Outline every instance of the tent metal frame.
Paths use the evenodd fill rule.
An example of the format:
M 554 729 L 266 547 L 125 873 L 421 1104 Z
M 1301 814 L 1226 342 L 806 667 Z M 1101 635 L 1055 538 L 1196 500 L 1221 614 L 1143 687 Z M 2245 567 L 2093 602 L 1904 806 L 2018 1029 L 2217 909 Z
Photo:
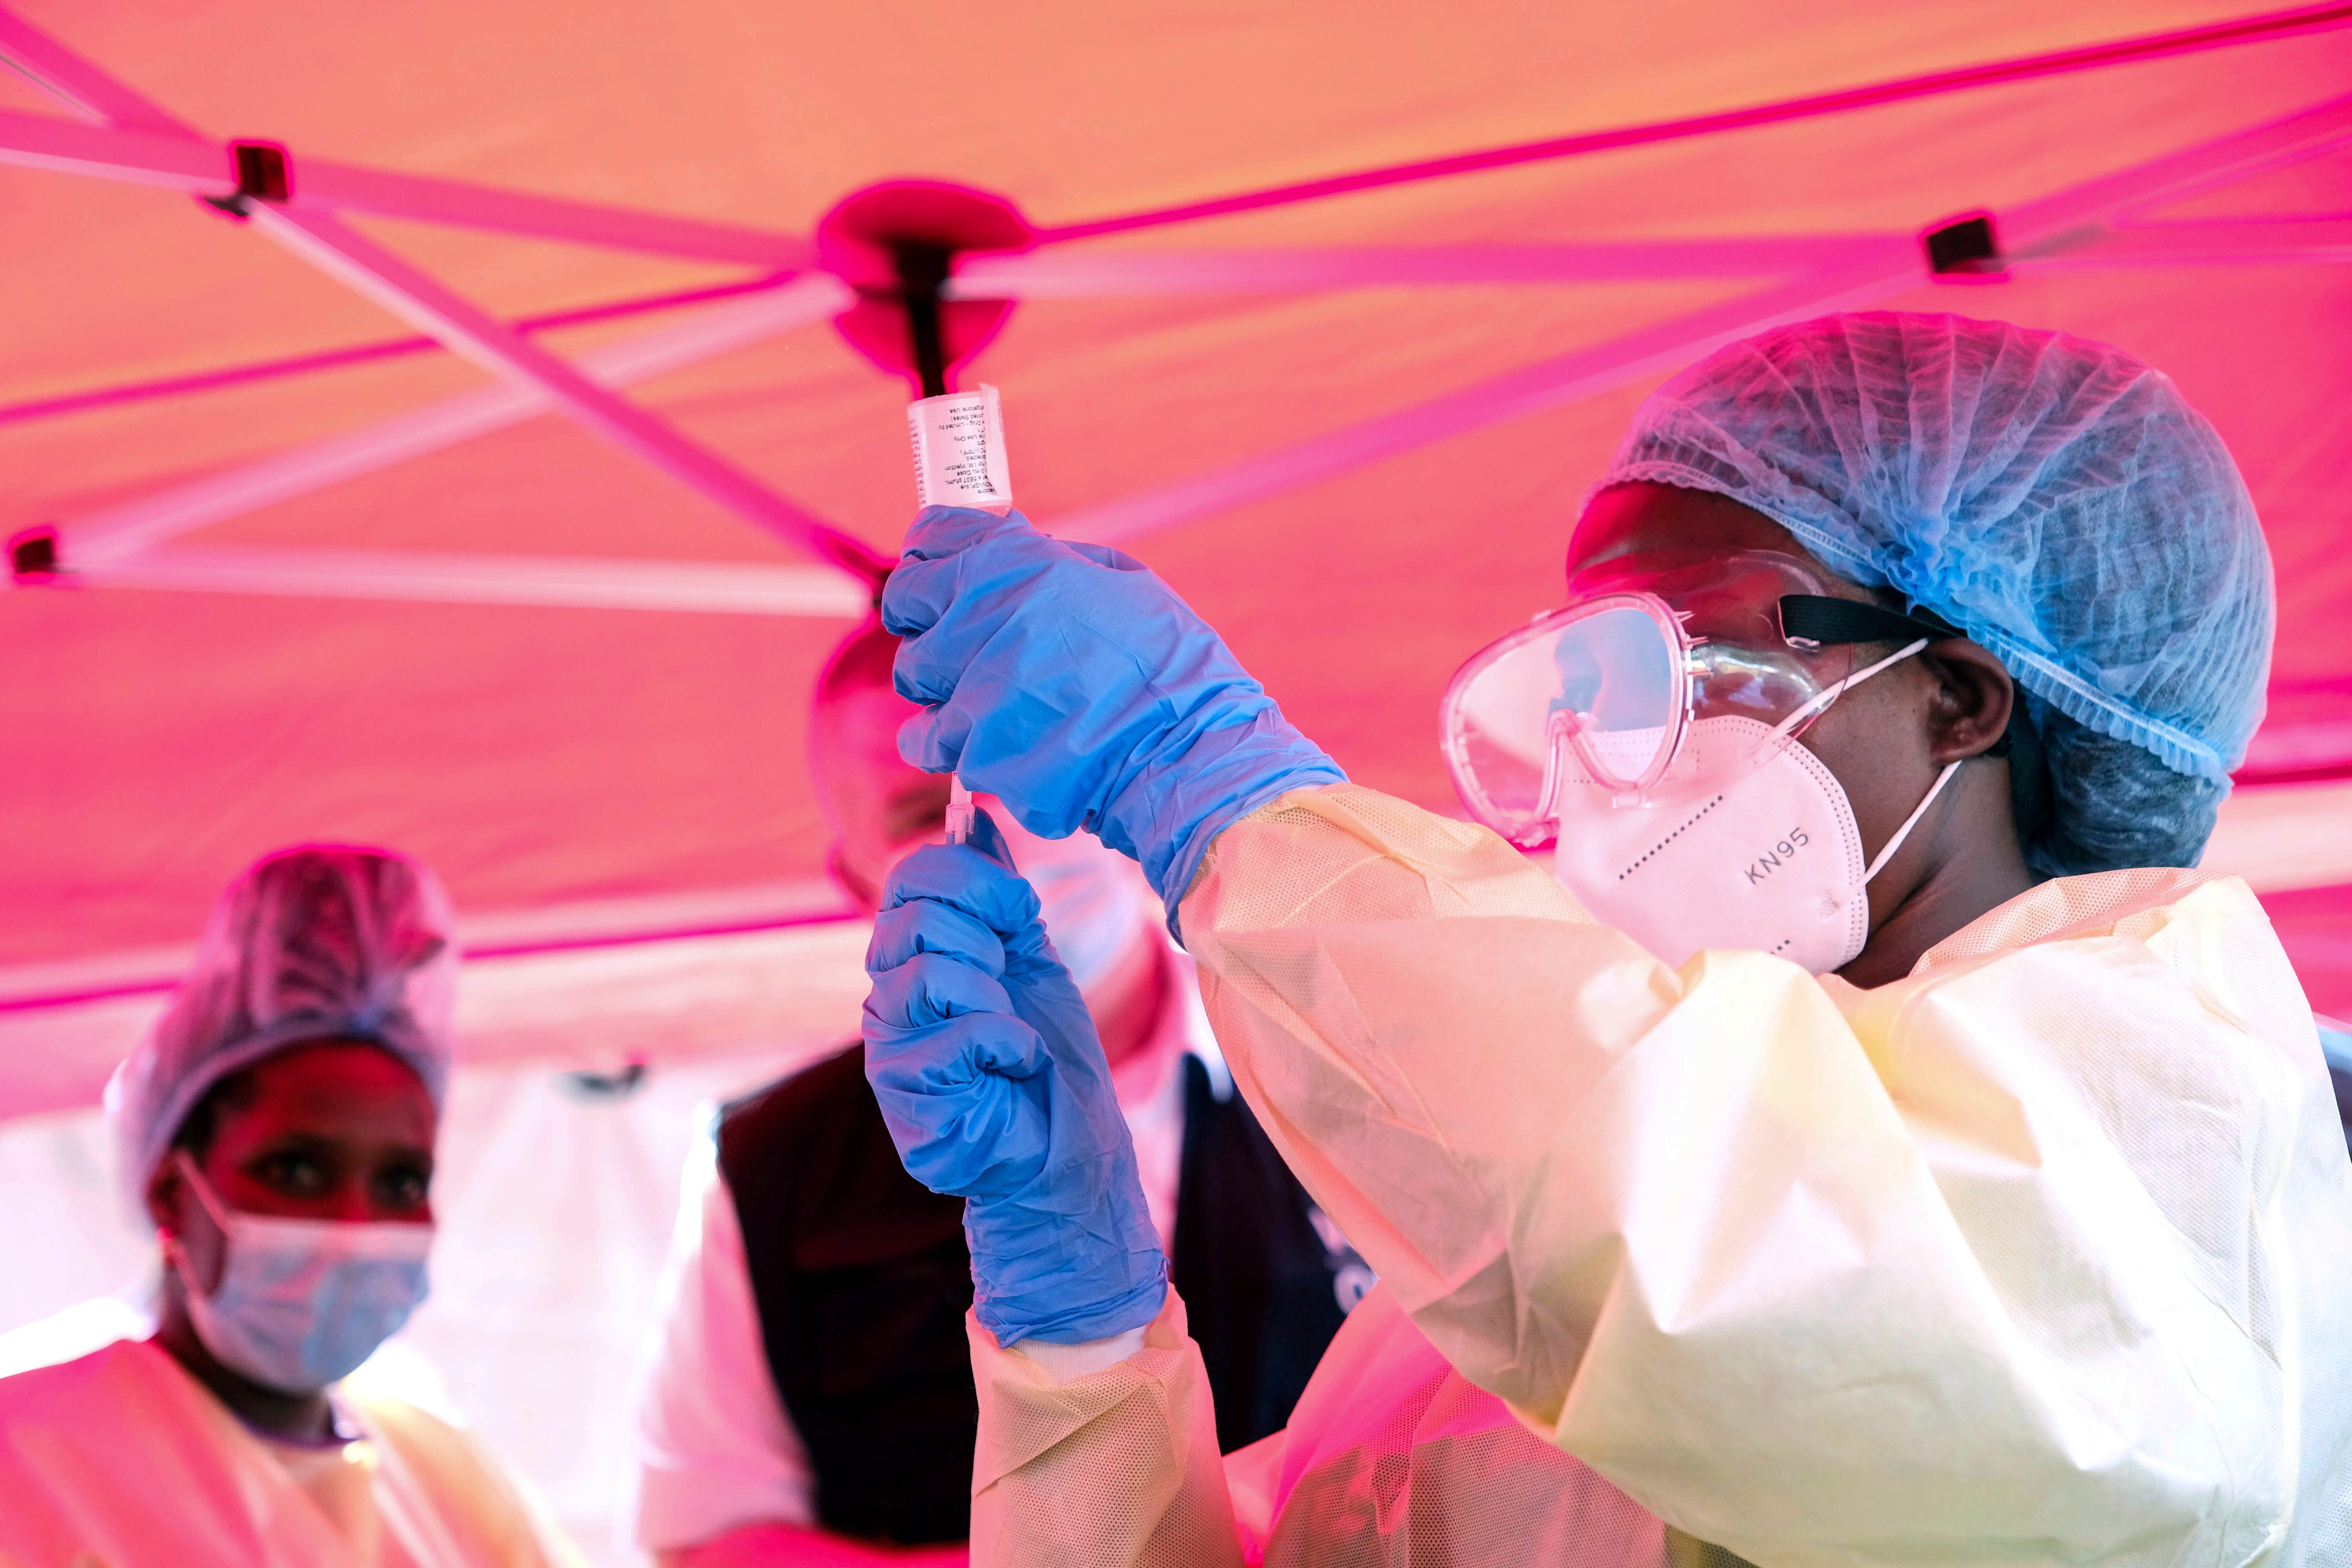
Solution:
M 1429 443 L 1618 388 L 1770 326 L 1869 304 L 1930 280 L 1916 239 L 1904 236 L 1860 242 L 1842 257 L 1786 280 L 1443 395 L 1439 397 L 1149 492 L 1062 515 L 1055 526 L 1076 536 L 1122 543 L 1170 526 L 1291 489 Z M 2024 258 L 2056 257 L 2105 241 L 2111 224 L 2146 208 L 2239 181 L 2352 143 L 2352 93 L 2306 110 L 2118 171 L 2005 211 L 1999 217 L 2004 245 Z
M 1097 237 L 1480 172 L 1717 134 L 1843 113 L 1907 100 L 2247 44 L 2352 22 L 2352 5 L 2338 1 L 1935 72 L 1708 114 L 1581 133 L 1409 163 L 1043 230 L 1040 243 Z
M 1797 269 L 1877 235 L 1748 235 L 1547 245 L 1285 247 L 1281 249 L 1074 252 L 970 257 L 941 290 L 946 300 L 1025 300 L 1292 291 L 1403 286 L 1527 284 L 1732 278 Z M 2069 249 L 2008 258 L 2010 272 L 2063 271 L 2132 266 L 2340 262 L 2352 258 L 2352 218 L 2332 216 L 2141 223 Z M 434 338 L 415 335 L 51 395 L 0 406 L 3 426 L 336 369 L 436 350 Z M 519 318 L 510 325 L 526 335 L 683 309 L 783 287 L 809 276 L 787 271 L 737 282 L 637 296 Z
M 305 353 L 217 366 L 196 372 L 77 390 L 0 405 L 0 426 L 26 423 L 74 414 L 248 384 L 438 351 L 440 345 L 430 337 L 411 334 Z M 527 335 L 676 310 L 779 288 L 796 277 L 790 272 L 705 287 L 639 295 L 517 318 L 510 325 Z
M 889 559 L 617 392 L 835 314 L 854 298 L 802 237 L 302 157 L 274 200 L 242 187 L 237 155 L 1 7 L 0 57 L 92 124 L 0 111 L 0 163 L 156 185 L 207 199 L 497 377 L 496 384 L 87 514 L 57 530 L 43 579 L 118 586 L 432 601 L 831 616 L 858 614 Z M 2352 3 L 2307 6 L 1697 116 L 1474 152 L 1042 230 L 1035 251 L 966 259 L 949 286 L 951 298 L 1012 298 L 1656 278 L 1773 278 L 1764 287 L 1342 429 L 1060 519 L 1064 530 L 1119 542 L 1299 487 L 1426 444 L 1619 387 L 1771 324 L 1877 301 L 1930 279 L 1915 235 L 1837 235 L 1578 244 L 1087 254 L 1057 248 L 1074 240 L 1489 170 L 1681 140 L 2352 25 Z M 169 545 L 186 532 L 518 423 L 551 408 L 824 563 L 812 567 Z M 2149 209 L 2352 144 L 2352 93 L 2292 116 L 2158 158 L 1999 214 L 2006 265 L 2013 269 L 2352 259 L 2352 223 L 2332 214 L 2202 224 L 2134 222 Z M 342 221 L 345 211 L 771 268 L 770 286 L 569 362 Z
M 548 411 L 551 404 L 537 383 L 505 379 L 353 430 L 330 436 L 86 514 L 71 526 L 72 560 L 78 572 L 89 582 L 105 583 L 110 569 L 186 532 L 520 423 Z M 778 333 L 828 318 L 849 302 L 852 292 L 828 274 L 810 274 L 778 288 L 709 308 L 688 320 L 589 350 L 577 361 L 580 374 L 612 391 L 690 366 Z

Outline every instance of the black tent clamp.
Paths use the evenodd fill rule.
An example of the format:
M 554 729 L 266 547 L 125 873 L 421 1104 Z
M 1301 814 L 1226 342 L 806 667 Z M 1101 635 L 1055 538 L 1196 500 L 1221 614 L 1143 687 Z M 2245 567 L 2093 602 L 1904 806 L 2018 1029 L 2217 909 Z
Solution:
M 53 584 L 61 574 L 57 531 L 53 527 L 40 526 L 24 530 L 13 535 L 7 542 L 9 573 L 13 581 L 21 586 Z
M 2006 277 L 2005 263 L 1990 213 L 1979 213 L 1953 220 L 1926 232 L 1921 237 L 1929 268 L 1937 276 L 1997 281 Z
M 291 199 L 292 181 L 289 155 L 283 144 L 256 141 L 240 141 L 230 143 L 239 182 L 236 192 L 226 196 L 198 196 L 199 201 L 228 216 L 243 220 L 254 201 L 282 204 Z

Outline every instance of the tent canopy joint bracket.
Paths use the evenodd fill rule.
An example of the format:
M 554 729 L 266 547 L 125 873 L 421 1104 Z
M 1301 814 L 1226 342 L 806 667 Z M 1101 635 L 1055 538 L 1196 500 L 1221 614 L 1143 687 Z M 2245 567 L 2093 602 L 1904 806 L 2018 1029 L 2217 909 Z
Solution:
M 1990 213 L 1979 211 L 1955 218 L 1925 231 L 1921 237 L 1930 271 L 1942 280 L 2000 280 L 2006 278 L 2005 263 Z
M 237 190 L 224 196 L 198 195 L 201 203 L 240 221 L 248 216 L 253 203 L 258 201 L 282 205 L 292 199 L 291 157 L 280 142 L 242 140 L 229 143 L 238 178 Z
M 11 581 L 21 585 L 43 584 L 54 582 L 60 573 L 57 530 L 52 526 L 43 525 L 22 530 L 10 536 L 6 545 Z

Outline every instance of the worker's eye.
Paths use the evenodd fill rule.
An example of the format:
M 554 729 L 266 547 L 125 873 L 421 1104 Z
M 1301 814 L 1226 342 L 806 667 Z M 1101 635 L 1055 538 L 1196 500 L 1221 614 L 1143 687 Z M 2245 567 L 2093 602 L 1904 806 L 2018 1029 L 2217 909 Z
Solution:
M 423 1165 L 405 1162 L 380 1169 L 375 1177 L 375 1199 L 385 1209 L 401 1210 L 416 1208 L 425 1205 L 429 1192 L 430 1170 Z
M 311 1198 L 326 1195 L 331 1186 L 331 1173 L 323 1161 L 307 1152 L 293 1150 L 277 1152 L 264 1156 L 251 1173 L 274 1190 L 289 1197 Z

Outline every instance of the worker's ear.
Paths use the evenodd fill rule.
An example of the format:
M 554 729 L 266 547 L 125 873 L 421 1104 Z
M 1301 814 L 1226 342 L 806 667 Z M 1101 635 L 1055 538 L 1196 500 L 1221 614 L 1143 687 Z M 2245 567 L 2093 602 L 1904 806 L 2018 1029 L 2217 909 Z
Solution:
M 177 1160 L 167 1156 L 150 1177 L 143 1194 L 144 1209 L 159 1232 L 176 1234 L 182 1230 L 181 1205 L 189 1195 Z
M 1928 711 L 1930 759 L 1937 766 L 1986 752 L 1999 742 L 2007 729 L 2016 697 L 2013 682 L 1998 658 L 1969 638 L 1951 638 L 1931 644 L 1918 658 L 1937 683 Z
M 183 1254 L 199 1289 L 208 1293 L 216 1289 L 226 1262 L 226 1241 L 215 1221 L 188 1183 L 177 1154 L 168 1154 L 150 1180 L 143 1194 L 146 1211 L 161 1234 L 172 1237 Z
M 855 863 L 855 858 L 849 855 L 845 838 L 836 836 L 828 848 L 826 865 L 828 873 L 838 887 L 850 897 L 856 906 L 870 914 L 879 907 L 880 889 L 877 883 Z

